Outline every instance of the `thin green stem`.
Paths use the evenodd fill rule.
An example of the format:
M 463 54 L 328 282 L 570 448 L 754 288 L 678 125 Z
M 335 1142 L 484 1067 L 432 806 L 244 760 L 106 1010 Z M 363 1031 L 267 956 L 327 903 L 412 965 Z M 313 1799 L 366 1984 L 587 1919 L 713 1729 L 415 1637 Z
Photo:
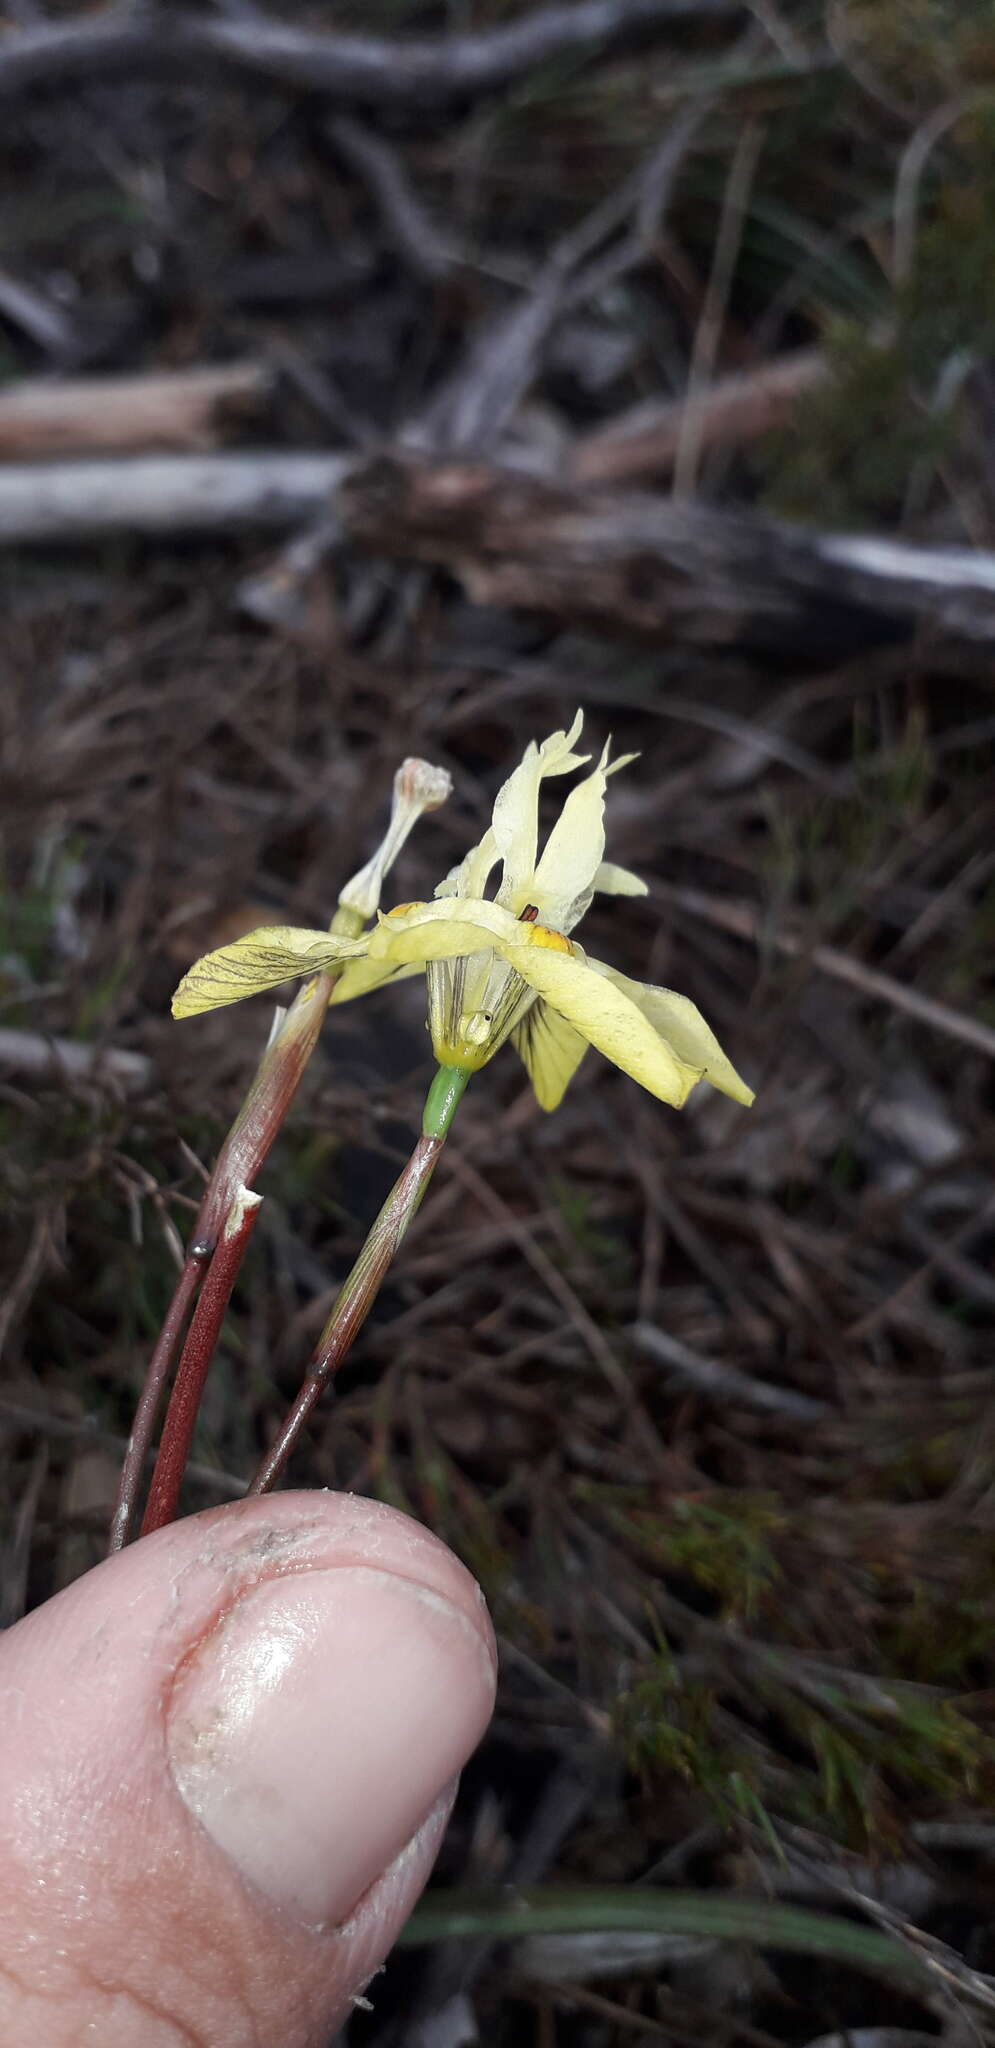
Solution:
M 283 1470 L 322 1391 L 345 1358 L 368 1315 L 392 1261 L 423 1198 L 437 1164 L 457 1106 L 470 1076 L 465 1070 L 439 1068 L 426 1099 L 422 1133 L 409 1160 L 384 1203 L 354 1265 L 340 1291 L 308 1365 L 306 1377 L 276 1439 L 250 1483 L 250 1495 L 270 1491 Z
M 423 1113 L 422 1130 L 425 1135 L 442 1139 L 447 1136 L 456 1109 L 471 1076 L 468 1069 L 439 1066 L 428 1093 Z

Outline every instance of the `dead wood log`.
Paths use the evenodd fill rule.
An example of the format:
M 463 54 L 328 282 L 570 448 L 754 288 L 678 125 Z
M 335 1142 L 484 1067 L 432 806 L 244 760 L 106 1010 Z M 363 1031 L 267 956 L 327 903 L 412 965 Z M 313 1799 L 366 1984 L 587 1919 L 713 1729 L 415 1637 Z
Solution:
M 72 462 L 0 465 L 0 543 L 64 543 L 121 531 L 150 537 L 251 528 L 296 532 L 317 527 L 324 553 L 332 531 L 379 555 L 445 567 L 460 581 L 473 602 L 545 615 L 559 623 L 653 646 L 719 646 L 830 659 L 867 646 L 919 642 L 971 662 L 979 652 L 988 667 L 995 638 L 995 556 L 979 551 L 918 547 L 865 535 L 834 534 L 647 494 L 581 489 L 487 463 L 385 455 L 368 462 L 341 453 L 257 452 L 198 456 L 162 455 Z
M 385 37 L 302 28 L 254 10 L 235 17 L 163 6 L 158 10 L 122 6 L 78 20 L 45 22 L 9 30 L 0 41 L 0 98 L 40 85 L 63 86 L 91 76 L 106 77 L 137 69 L 186 71 L 207 62 L 338 101 L 422 112 L 499 90 L 537 66 L 567 55 L 601 57 L 677 22 L 729 19 L 742 12 L 740 0 L 567 0 L 493 28 L 456 35 Z
M 213 447 L 217 428 L 228 414 L 245 412 L 259 403 L 272 381 L 263 364 L 243 363 L 147 374 L 58 380 L 36 379 L 20 381 L 0 389 L 0 461 L 37 460 L 59 455 L 140 449 L 197 450 Z
M 349 458 L 329 453 L 258 452 L 196 456 L 163 455 L 53 463 L 0 465 L 0 544 L 69 542 L 121 531 L 159 537 L 189 532 L 230 531 L 253 526 L 278 531 L 302 528 L 327 513 L 336 490 L 351 464 Z
M 903 641 L 918 632 L 932 643 L 990 648 L 995 641 L 995 556 L 961 549 L 930 549 L 858 535 L 833 534 L 647 494 L 583 490 L 489 464 L 381 458 L 349 475 L 337 501 L 345 531 L 353 540 L 379 554 L 447 567 L 475 603 L 536 612 L 568 625 L 655 645 L 733 646 L 777 653 L 835 656 L 868 645 Z

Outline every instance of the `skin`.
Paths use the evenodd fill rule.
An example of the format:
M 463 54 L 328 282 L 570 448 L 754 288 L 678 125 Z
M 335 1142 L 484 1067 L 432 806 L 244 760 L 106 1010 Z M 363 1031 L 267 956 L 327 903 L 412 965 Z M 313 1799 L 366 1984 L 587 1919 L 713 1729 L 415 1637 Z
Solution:
M 379 1967 L 430 1873 L 461 1768 L 486 1727 L 494 1700 L 494 1640 L 477 1586 L 454 1556 L 422 1527 L 373 1502 L 321 1493 L 291 1493 L 238 1503 L 170 1526 L 113 1557 L 9 1631 L 0 1643 L 0 2041 L 63 2048 L 92 2041 L 111 2048 L 236 2048 L 279 2041 L 288 2048 L 324 2043 Z

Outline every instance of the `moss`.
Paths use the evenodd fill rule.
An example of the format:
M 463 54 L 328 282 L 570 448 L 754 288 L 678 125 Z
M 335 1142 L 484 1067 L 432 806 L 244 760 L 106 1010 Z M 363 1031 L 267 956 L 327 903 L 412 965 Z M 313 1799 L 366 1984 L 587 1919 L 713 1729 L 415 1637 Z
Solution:
M 970 478 L 974 419 L 970 374 L 995 350 L 995 108 L 969 103 L 928 157 L 912 211 L 900 217 L 912 228 L 911 266 L 890 297 L 881 291 L 877 323 L 851 316 L 834 319 L 823 336 L 830 374 L 824 387 L 808 395 L 792 426 L 769 440 L 762 455 L 767 503 L 773 511 L 843 525 L 859 517 L 907 520 L 926 508 L 937 469 L 955 457 Z M 990 59 L 995 69 L 995 30 L 990 35 Z
M 855 322 L 839 322 L 832 327 L 825 344 L 831 373 L 825 386 L 806 397 L 803 419 L 770 438 L 762 460 L 767 476 L 765 503 L 776 515 L 816 519 L 822 526 L 847 526 L 857 517 L 892 518 L 901 512 L 910 477 L 932 475 L 954 445 L 959 422 L 956 400 L 931 411 L 916 401 L 907 347 L 903 338 L 880 342 Z
M 734 1777 L 745 1783 L 734 1753 L 716 1741 L 713 1730 L 715 1698 L 706 1686 L 683 1683 L 676 1659 L 665 1642 L 633 1687 L 619 1698 L 614 1717 L 615 1732 L 629 1766 L 647 1783 L 675 1775 L 702 1791 L 725 1814 L 728 1781 Z
M 774 1497 L 763 1493 L 733 1492 L 704 1500 L 689 1495 L 672 1497 L 661 1510 L 639 1505 L 637 1490 L 604 1488 L 580 1481 L 577 1495 L 596 1505 L 610 1526 L 645 1553 L 655 1565 L 690 1581 L 714 1596 L 723 1616 L 748 1618 L 756 1612 L 762 1596 L 774 1588 L 781 1575 L 774 1545 L 785 1527 L 785 1516 Z
M 954 1803 L 989 1793 L 995 1773 L 995 1745 L 954 1702 L 905 1686 L 868 1688 L 841 1671 L 839 1683 L 789 1656 L 749 1656 L 749 1717 L 730 1710 L 728 1689 L 684 1680 L 680 1659 L 665 1645 L 619 1702 L 614 1726 L 628 1764 L 651 1787 L 675 1776 L 694 1786 L 723 1824 L 746 1818 L 774 1829 L 778 1819 L 817 1827 L 853 1848 L 897 1848 L 900 1834 L 898 1817 L 913 1790 L 927 1793 L 941 1803 Z M 762 1741 L 756 1734 L 760 1708 L 767 1712 Z
M 846 46 L 865 74 L 870 71 L 881 89 L 891 96 L 900 96 L 910 107 L 918 103 L 931 109 L 968 86 L 995 79 L 995 25 L 989 0 L 848 0 L 846 15 Z

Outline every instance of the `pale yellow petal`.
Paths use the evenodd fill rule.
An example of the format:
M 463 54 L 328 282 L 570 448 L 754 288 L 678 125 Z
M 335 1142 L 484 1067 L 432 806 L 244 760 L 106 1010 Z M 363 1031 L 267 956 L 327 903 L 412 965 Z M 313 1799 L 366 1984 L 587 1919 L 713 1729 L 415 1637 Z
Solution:
M 660 1099 L 680 1107 L 700 1075 L 700 1069 L 684 1064 L 657 1034 L 635 1003 L 589 966 L 567 940 L 536 925 L 523 925 L 494 903 L 480 901 L 450 900 L 406 907 L 381 920 L 369 941 L 372 956 L 399 962 L 428 961 L 475 955 L 492 948 L 582 1036 Z
M 569 929 L 588 905 L 595 876 L 601 864 L 605 847 L 604 802 L 608 769 L 608 748 L 607 744 L 596 769 L 571 791 L 550 834 L 534 875 L 528 882 L 543 921 L 558 929 Z M 508 906 L 518 912 L 525 906 L 512 900 Z
M 658 1098 L 680 1108 L 701 1075 L 701 1065 L 687 1064 L 659 1036 L 637 1005 L 577 953 L 564 953 L 541 943 L 499 946 L 504 958 L 571 1024 L 600 1052 Z
M 483 898 L 490 874 L 499 857 L 493 829 L 489 826 L 480 842 L 467 853 L 462 862 L 451 870 L 434 892 L 437 898 L 460 896 Z
M 572 752 L 583 725 L 583 714 L 578 710 L 568 731 L 557 731 L 539 745 L 530 741 L 522 761 L 499 791 L 494 804 L 492 826 L 496 846 L 504 867 L 501 895 L 509 897 L 524 887 L 536 866 L 538 842 L 538 804 L 540 785 L 543 780 L 570 772 L 589 758 Z
M 596 768 L 568 794 L 559 819 L 553 828 L 530 884 L 531 899 L 537 903 L 542 920 L 553 927 L 569 932 L 587 911 L 604 866 L 605 829 L 604 824 L 605 793 L 609 777 L 638 757 L 629 753 L 609 762 L 610 741 L 604 748 Z M 525 904 L 510 899 L 507 906 L 519 913 Z
M 278 926 L 260 928 L 198 960 L 183 978 L 172 1000 L 173 1017 L 184 1018 L 235 1002 L 297 976 L 309 976 L 345 958 L 364 953 L 366 940 L 351 941 L 304 928 Z
M 526 1068 L 539 1104 L 544 1110 L 551 1111 L 557 1108 L 588 1047 L 588 1040 L 541 998 L 529 1010 L 511 1034 L 511 1042 Z
M 421 963 L 405 966 L 398 965 L 391 961 L 373 960 L 367 957 L 350 961 L 346 964 L 333 989 L 330 1001 L 334 1005 L 351 1001 L 367 994 L 387 983 L 406 978 L 421 972 Z
M 525 927 L 494 902 L 485 899 L 447 898 L 401 907 L 380 920 L 367 939 L 371 959 L 400 964 L 449 958 L 461 954 L 471 955 L 491 947 L 505 944 L 520 945 Z
M 599 893 L 637 897 L 646 895 L 648 891 L 647 883 L 631 871 L 610 862 L 602 862 L 594 878 L 594 891 Z
M 678 992 L 637 982 L 598 962 L 592 962 L 592 967 L 635 1003 L 652 1026 L 671 1047 L 679 1059 L 703 1070 L 704 1076 L 714 1087 L 745 1106 L 752 1104 L 755 1094 L 741 1078 L 723 1051 L 715 1035 L 691 1000 Z

